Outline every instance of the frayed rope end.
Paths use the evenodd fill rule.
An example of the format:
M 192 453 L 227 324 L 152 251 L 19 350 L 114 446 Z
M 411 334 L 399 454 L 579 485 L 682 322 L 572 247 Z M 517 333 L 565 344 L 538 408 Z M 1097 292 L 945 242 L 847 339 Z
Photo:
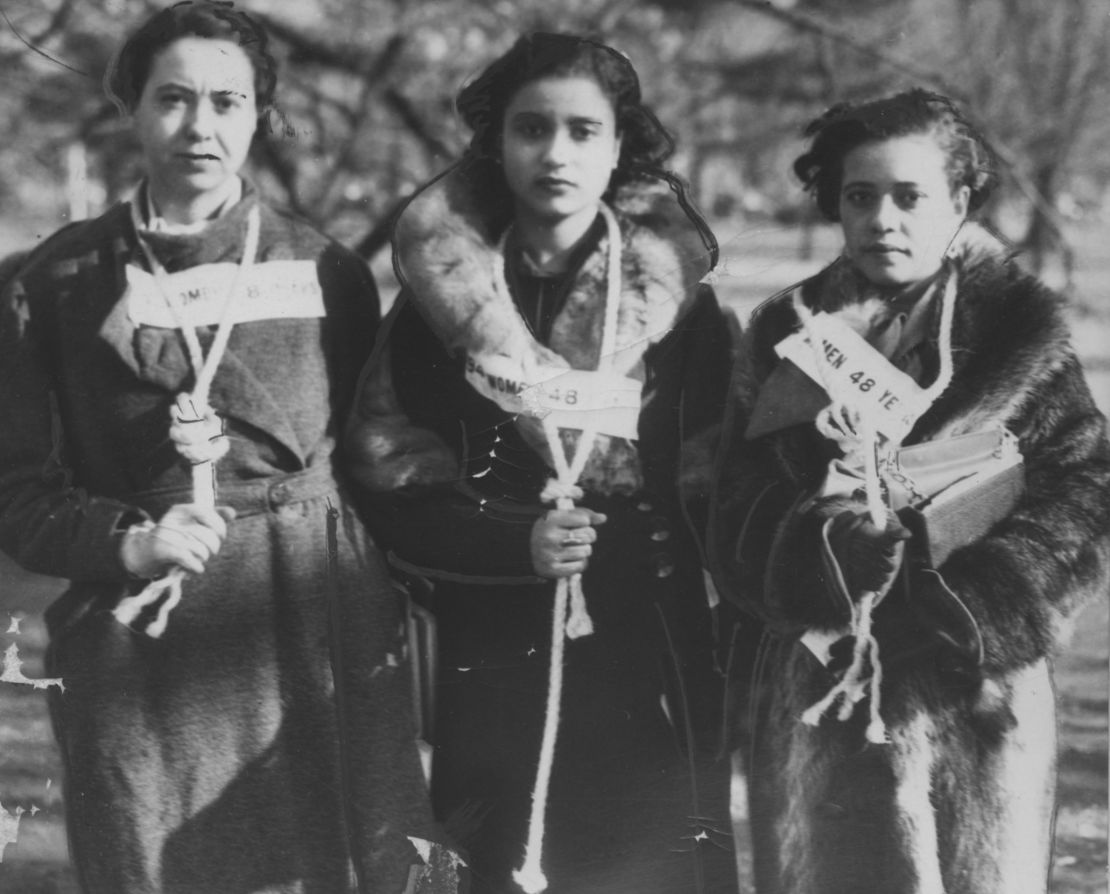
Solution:
M 888 739 L 885 725 L 882 720 L 876 719 L 869 723 L 866 732 L 866 738 L 868 742 L 881 745 L 888 744 Z
M 527 894 L 540 894 L 547 889 L 547 879 L 536 861 L 529 856 L 521 868 L 513 871 L 513 878 L 517 885 Z
M 164 634 L 167 627 L 169 613 L 181 600 L 184 572 L 179 568 L 174 568 L 162 578 L 150 582 L 140 593 L 124 598 L 112 612 L 118 622 L 131 629 L 145 607 L 155 604 L 165 593 L 169 595 L 160 607 L 157 615 L 142 632 L 151 638 L 158 639 Z

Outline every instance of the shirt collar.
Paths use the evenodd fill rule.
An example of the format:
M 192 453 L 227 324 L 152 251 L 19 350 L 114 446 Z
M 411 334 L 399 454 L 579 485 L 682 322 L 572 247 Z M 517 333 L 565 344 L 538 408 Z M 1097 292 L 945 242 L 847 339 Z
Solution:
M 148 182 L 144 181 L 140 188 L 142 196 L 141 206 L 146 227 L 150 232 L 173 234 L 191 234 L 201 232 L 215 219 L 219 218 L 241 201 L 244 194 L 243 180 L 236 176 L 227 199 L 206 219 L 187 224 L 169 222 L 159 214 L 153 200 Z

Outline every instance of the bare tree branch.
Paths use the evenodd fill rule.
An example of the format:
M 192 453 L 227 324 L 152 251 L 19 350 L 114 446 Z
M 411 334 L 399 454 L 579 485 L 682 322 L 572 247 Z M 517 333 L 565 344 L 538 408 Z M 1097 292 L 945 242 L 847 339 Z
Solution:
M 447 159 L 453 159 L 457 153 L 433 134 L 428 126 L 422 119 L 410 100 L 394 87 L 389 87 L 384 94 L 384 99 L 387 105 L 398 117 L 419 141 L 432 153 Z
M 813 15 L 781 7 L 767 0 L 732 0 L 736 5 L 756 11 L 792 25 L 801 30 L 815 32 L 835 42 L 846 45 L 862 55 L 877 60 L 894 69 L 933 86 L 961 102 L 966 102 L 966 93 L 961 87 L 948 81 L 940 72 L 920 67 L 893 53 L 883 50 L 872 42 L 861 40 L 830 24 L 819 20 Z
M 76 0 L 64 0 L 42 31 L 30 37 L 30 41 L 34 44 L 40 44 L 44 43 L 57 34 L 64 30 L 73 10 Z

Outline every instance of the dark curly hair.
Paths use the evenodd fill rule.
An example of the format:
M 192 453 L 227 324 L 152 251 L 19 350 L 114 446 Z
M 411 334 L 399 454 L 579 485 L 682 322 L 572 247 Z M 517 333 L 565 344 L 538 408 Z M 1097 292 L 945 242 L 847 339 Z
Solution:
M 997 181 L 995 154 L 984 138 L 948 97 L 919 88 L 864 103 L 843 103 L 835 105 L 805 128 L 804 136 L 812 140 L 809 150 L 796 159 L 793 168 L 807 190 L 814 194 L 819 211 L 830 221 L 839 221 L 839 202 L 844 159 L 849 152 L 864 144 L 918 134 L 933 136 L 945 155 L 948 180 L 953 191 L 964 185 L 969 188 L 969 211 L 974 211 L 983 205 Z
M 643 103 L 638 76 L 628 59 L 612 48 L 584 37 L 563 33 L 533 32 L 521 36 L 508 51 L 492 63 L 473 81 L 465 86 L 457 96 L 456 107 L 463 121 L 474 132 L 465 157 L 468 174 L 484 182 L 485 194 L 508 202 L 508 188 L 498 164 L 504 115 L 513 97 L 525 85 L 544 78 L 584 76 L 594 81 L 613 104 L 617 132 L 622 138 L 620 155 L 609 186 L 610 193 L 629 181 L 664 177 L 663 164 L 674 152 L 674 141 L 670 134 Z
M 240 46 L 249 59 L 253 68 L 255 93 L 260 121 L 267 117 L 273 103 L 277 77 L 277 62 L 268 50 L 268 35 L 262 26 L 244 12 L 234 8 L 232 3 L 213 0 L 185 0 L 158 12 L 137 29 L 127 40 L 117 54 L 104 79 L 105 92 L 123 111 L 134 111 L 140 99 L 155 57 L 168 46 L 184 36 L 230 41 Z

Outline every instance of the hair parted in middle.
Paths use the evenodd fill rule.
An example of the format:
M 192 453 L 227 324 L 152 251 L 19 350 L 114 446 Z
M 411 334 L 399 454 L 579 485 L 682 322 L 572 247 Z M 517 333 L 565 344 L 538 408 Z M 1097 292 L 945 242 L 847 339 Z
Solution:
M 455 108 L 473 136 L 461 160 L 428 183 L 425 188 L 454 170 L 468 181 L 471 194 L 478 199 L 485 225 L 491 233 L 499 233 L 513 219 L 513 198 L 501 164 L 504 116 L 516 93 L 528 84 L 548 78 L 586 77 L 593 81 L 613 105 L 616 133 L 621 139 L 621 151 L 604 197 L 607 202 L 624 186 L 640 181 L 666 183 L 703 241 L 712 268 L 718 262 L 719 250 L 715 237 L 695 207 L 689 202 L 683 180 L 663 166 L 676 149 L 673 137 L 643 102 L 638 75 L 628 58 L 611 47 L 583 36 L 550 32 L 526 33 L 458 93 Z
M 965 184 L 969 189 L 969 211 L 974 211 L 983 205 L 997 181 L 995 154 L 983 136 L 948 97 L 919 88 L 862 103 L 841 103 L 833 106 L 805 127 L 804 136 L 812 140 L 808 150 L 796 159 L 792 168 L 807 190 L 814 194 L 818 208 L 829 221 L 839 221 L 839 202 L 844 159 L 849 152 L 862 145 L 900 137 L 918 135 L 933 136 L 944 153 L 949 184 L 953 191 Z
M 473 134 L 467 153 L 471 160 L 500 158 L 500 144 L 505 111 L 517 92 L 527 84 L 547 78 L 586 77 L 594 81 L 613 105 L 617 132 L 622 138 L 620 157 L 611 182 L 611 189 L 643 176 L 656 177 L 662 173 L 662 165 L 674 153 L 674 139 L 643 103 L 638 76 L 629 60 L 615 49 L 585 37 L 562 33 L 532 32 L 521 36 L 507 52 L 493 62 L 458 94 L 456 106 L 461 118 Z

